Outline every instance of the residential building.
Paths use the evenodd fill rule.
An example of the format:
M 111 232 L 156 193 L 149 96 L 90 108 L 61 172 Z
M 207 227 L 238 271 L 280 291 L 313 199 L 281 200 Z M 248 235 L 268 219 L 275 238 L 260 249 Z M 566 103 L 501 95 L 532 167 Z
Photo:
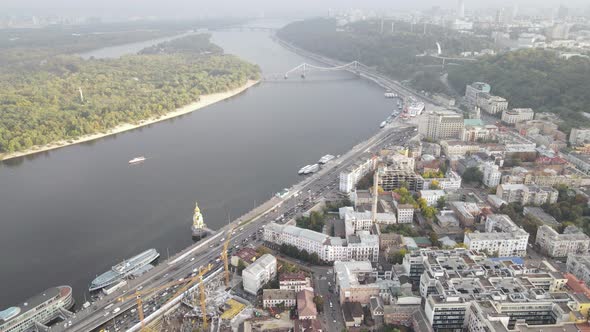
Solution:
M 477 106 L 477 99 L 479 95 L 485 93 L 489 94 L 491 92 L 491 88 L 489 84 L 481 82 L 475 82 L 471 84 L 466 86 L 465 95 L 465 102 L 468 106 L 470 108 Z
M 346 302 L 358 302 L 362 304 L 369 304 L 371 296 L 378 296 L 380 292 L 380 288 L 377 282 L 377 271 L 373 269 L 370 261 L 359 261 L 349 262 L 335 261 L 334 266 L 335 287 L 338 289 L 339 302 L 342 304 Z
M 485 112 L 489 114 L 495 114 L 500 113 L 508 109 L 508 103 L 506 99 L 498 96 L 494 96 L 488 93 L 484 92 L 479 92 L 481 93 L 477 93 L 476 106 Z
M 342 309 L 345 325 L 347 327 L 360 327 L 364 319 L 364 312 L 362 307 L 360 303 L 356 302 L 346 302 L 342 304 Z
M 245 291 L 251 294 L 256 295 L 260 288 L 269 281 L 276 277 L 277 269 L 277 262 L 275 257 L 269 254 L 265 254 L 243 270 L 242 273 L 243 287 Z
M 586 254 L 571 254 L 567 256 L 567 272 L 571 273 L 577 278 L 584 282 L 588 285 L 590 285 L 590 255 Z M 586 295 L 590 295 L 590 291 L 588 291 Z
M 501 184 L 497 186 L 496 195 L 500 198 L 509 203 L 517 202 L 523 205 L 541 205 L 547 203 L 551 204 L 557 202 L 558 195 L 558 191 L 551 187 L 542 187 L 535 185 L 513 184 Z
M 483 164 L 482 168 L 483 178 L 483 184 L 490 188 L 494 188 L 500 184 L 502 174 L 499 170 L 499 166 L 490 161 Z
M 317 308 L 313 300 L 314 295 L 313 291 L 307 290 L 303 290 L 297 293 L 297 308 L 298 316 L 299 320 L 312 320 L 317 318 Z
M 415 159 L 401 154 L 395 153 L 387 156 L 386 160 L 387 164 L 387 168 L 393 170 L 400 170 L 409 171 L 413 172 L 415 168 Z
M 439 189 L 446 190 L 456 190 L 461 188 L 462 179 L 460 175 L 453 171 L 449 170 L 444 178 L 432 178 L 424 180 L 424 189 L 429 189 L 433 181 L 437 181 Z
M 529 237 L 528 233 L 518 226 L 506 215 L 497 214 L 488 216 L 485 225 L 486 231 L 482 233 L 478 232 L 468 233 L 465 234 L 464 242 L 468 249 L 495 255 L 499 257 L 514 256 L 525 256 Z
M 498 132 L 498 127 L 494 125 L 468 125 L 466 124 L 461 135 L 461 140 L 469 142 L 482 142 L 495 140 L 496 136 Z
M 565 257 L 571 254 L 587 254 L 590 248 L 590 238 L 576 227 L 574 226 L 570 226 L 565 229 L 563 234 L 559 234 L 556 230 L 551 227 L 546 225 L 543 225 L 538 228 L 536 239 L 536 243 L 545 254 L 553 258 L 560 257 Z
M 347 193 L 351 192 L 356 186 L 359 180 L 368 174 L 375 169 L 377 158 L 369 155 L 365 155 L 361 160 L 350 166 L 345 170 L 340 173 L 339 178 L 339 187 L 340 191 Z
M 566 153 L 562 154 L 564 158 L 582 172 L 586 174 L 590 174 L 590 156 L 578 153 L 572 152 L 568 153 Z
M 555 227 L 559 226 L 559 222 L 553 217 L 545 212 L 542 208 L 533 206 L 525 206 L 523 209 L 523 215 L 525 216 L 529 216 L 539 221 L 548 226 Z
M 395 201 L 397 213 L 397 222 L 400 223 L 412 223 L 413 221 L 414 210 L 414 206 L 410 204 L 399 204 Z
M 468 250 L 454 249 L 456 250 L 426 250 L 406 255 L 422 261 L 423 272 L 420 278 L 419 288 L 424 306 L 424 316 L 433 331 L 471 331 L 476 332 L 541 331 L 564 331 L 564 327 L 572 326 L 571 317 L 576 315 L 577 308 L 571 305 L 577 303 L 574 296 L 563 291 L 568 279 L 547 263 L 543 265 L 527 266 L 519 259 L 507 257 L 500 259 L 488 258 Z
M 281 273 L 279 276 L 279 288 L 282 290 L 292 290 L 296 292 L 306 289 L 312 289 L 311 282 L 310 278 L 302 272 L 295 273 Z
M 437 203 L 438 199 L 445 196 L 446 194 L 444 190 L 420 190 L 420 197 L 425 199 L 429 207 L 430 206 L 435 206 Z
M 292 290 L 284 289 L 264 289 L 262 298 L 263 300 L 263 308 L 269 308 L 273 307 L 282 306 L 286 308 L 295 307 L 297 302 L 296 301 L 296 291 Z
M 584 128 L 583 129 L 577 128 L 573 128 L 570 133 L 569 140 L 570 144 L 573 146 L 582 145 L 586 143 L 590 143 L 590 129 Z
M 516 108 L 509 110 L 504 110 L 501 117 L 502 121 L 508 124 L 517 124 L 515 123 L 531 120 L 534 118 L 534 111 L 530 108 Z
M 329 262 L 338 260 L 342 261 L 361 260 L 377 261 L 379 253 L 379 239 L 377 235 L 373 235 L 366 231 L 359 231 L 354 235 L 349 235 L 345 240 L 338 237 L 331 237 L 321 233 L 306 229 L 300 228 L 290 225 L 281 225 L 274 223 L 270 223 L 264 229 L 264 240 L 277 245 L 285 244 L 294 246 L 301 250 L 305 250 L 311 254 L 316 253 L 321 260 Z
M 479 222 L 480 213 L 481 213 L 480 209 L 476 203 L 458 201 L 454 201 L 449 203 L 451 209 L 455 214 L 461 223 L 463 227 L 471 227 L 477 222 Z
M 419 133 L 427 139 L 433 140 L 437 140 L 455 138 L 459 138 L 463 132 L 464 124 L 463 115 L 448 110 L 446 111 L 431 111 L 421 116 L 419 123 Z

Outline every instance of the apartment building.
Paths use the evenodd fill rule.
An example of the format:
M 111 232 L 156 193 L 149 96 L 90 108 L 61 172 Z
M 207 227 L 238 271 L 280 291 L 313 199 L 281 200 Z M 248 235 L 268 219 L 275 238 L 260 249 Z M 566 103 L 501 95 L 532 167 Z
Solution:
M 461 140 L 469 142 L 477 142 L 494 140 L 498 132 L 498 127 L 494 125 L 465 125 L 461 135 Z
M 465 235 L 464 242 L 468 249 L 495 255 L 499 257 L 514 256 L 525 256 L 529 237 L 528 233 L 518 226 L 506 215 L 497 214 L 486 217 L 485 232 L 481 233 L 480 232 L 466 233 Z
M 464 126 L 464 119 L 462 115 L 452 111 L 447 110 L 443 111 L 432 111 L 422 115 L 419 121 L 418 129 L 420 134 L 424 136 L 427 139 L 436 140 L 456 138 L 460 138 L 462 134 Z
M 480 209 L 476 203 L 458 201 L 454 201 L 449 204 L 451 209 L 455 214 L 461 223 L 463 227 L 472 227 L 475 223 L 479 221 L 480 213 Z
M 590 247 L 590 238 L 576 227 L 574 226 L 570 226 L 565 229 L 563 234 L 559 234 L 556 230 L 551 227 L 546 225 L 543 225 L 538 228 L 536 239 L 536 243 L 545 254 L 553 258 L 560 257 L 565 257 L 571 254 L 588 254 Z
M 296 273 L 281 273 L 279 276 L 279 288 L 282 290 L 292 290 L 298 292 L 305 289 L 312 289 L 311 281 L 310 277 L 306 276 L 303 272 L 298 272 Z
M 500 198 L 509 203 L 517 202 L 523 205 L 541 205 L 547 203 L 551 204 L 557 202 L 558 195 L 558 191 L 551 187 L 543 187 L 535 185 L 513 184 L 501 184 L 497 186 L 496 195 Z
M 573 146 L 582 145 L 590 142 L 590 129 L 585 129 L 587 128 L 582 129 L 578 128 L 573 128 L 570 133 L 569 140 L 570 144 Z
M 453 171 L 449 170 L 444 178 L 432 178 L 424 180 L 424 188 L 429 189 L 433 181 L 435 181 L 438 183 L 438 187 L 443 190 L 457 190 L 461 188 L 462 179 L 460 175 Z
M 567 272 L 571 273 L 577 278 L 584 282 L 588 285 L 590 285 L 590 255 L 586 254 L 571 254 L 567 256 Z
M 345 302 L 358 302 L 362 304 L 369 304 L 371 296 L 379 296 L 380 288 L 377 282 L 377 271 L 373 269 L 371 262 L 367 261 L 343 262 L 337 260 L 334 264 L 334 275 L 336 288 L 338 289 L 338 295 L 341 304 Z
M 444 190 L 421 190 L 420 193 L 420 197 L 425 199 L 429 207 L 430 206 L 435 206 L 439 198 L 446 196 L 446 194 Z
M 411 223 L 413 222 L 414 208 L 414 206 L 410 204 L 399 204 L 395 202 L 397 214 L 397 222 L 402 224 Z
M 262 297 L 263 301 L 263 308 L 268 308 L 280 306 L 287 308 L 296 307 L 296 291 L 292 290 L 276 289 L 264 289 Z
M 275 278 L 277 271 L 277 261 L 275 257 L 269 254 L 265 254 L 258 259 L 243 270 L 242 273 L 243 287 L 245 291 L 255 296 L 262 286 L 274 278 Z
M 514 124 L 525 121 L 532 120 L 534 117 L 534 111 L 530 108 L 517 108 L 509 110 L 503 110 L 501 120 L 508 124 Z
M 381 169 L 378 181 L 379 185 L 383 190 L 388 191 L 392 191 L 400 188 L 405 185 L 407 185 L 410 191 L 418 191 L 424 188 L 424 179 L 418 174 L 413 171 L 406 170 L 400 169 L 393 169 L 386 167 Z
M 264 229 L 264 240 L 279 246 L 283 244 L 291 245 L 296 247 L 300 250 L 305 250 L 309 253 L 316 253 L 321 260 L 331 262 L 338 260 L 341 261 L 360 260 L 377 261 L 379 253 L 379 239 L 377 235 L 373 235 L 366 231 L 359 231 L 353 235 L 348 235 L 346 239 L 342 239 L 338 237 L 331 237 L 321 233 L 289 225 L 281 225 L 274 223 L 270 223 Z
M 486 92 L 481 92 L 477 94 L 476 102 L 476 106 L 485 112 L 489 114 L 495 114 L 500 113 L 508 109 L 508 101 L 504 98 L 497 96 L 492 95 Z
M 356 186 L 358 182 L 362 178 L 368 174 L 375 169 L 377 158 L 369 155 L 366 155 L 358 161 L 339 174 L 339 190 L 342 192 L 348 193 L 352 191 Z
M 485 163 L 482 167 L 483 179 L 483 184 L 490 188 L 494 188 L 500 184 L 502 174 L 499 169 L 499 166 L 494 163 L 490 161 Z

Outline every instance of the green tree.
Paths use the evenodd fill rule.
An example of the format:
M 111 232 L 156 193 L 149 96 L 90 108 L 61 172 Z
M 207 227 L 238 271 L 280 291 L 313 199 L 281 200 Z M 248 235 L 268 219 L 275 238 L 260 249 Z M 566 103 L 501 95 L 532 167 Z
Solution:
M 462 180 L 466 182 L 475 183 L 475 182 L 480 183 L 482 182 L 483 178 L 483 173 L 476 167 L 470 167 L 466 169 L 462 175 Z
M 321 312 L 323 311 L 324 303 L 324 298 L 320 296 L 316 295 L 315 297 L 314 295 L 313 301 L 315 304 L 319 312 Z

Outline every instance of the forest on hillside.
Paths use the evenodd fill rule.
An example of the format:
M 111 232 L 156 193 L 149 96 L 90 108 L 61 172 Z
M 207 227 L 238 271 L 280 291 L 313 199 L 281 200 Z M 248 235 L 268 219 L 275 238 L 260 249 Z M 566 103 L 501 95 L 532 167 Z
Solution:
M 14 152 L 60 140 L 77 138 L 83 135 L 99 133 L 124 123 L 137 123 L 142 120 L 163 115 L 177 108 L 198 100 L 202 94 L 221 92 L 241 86 L 249 80 L 259 78 L 259 68 L 231 55 L 224 55 L 219 47 L 209 42 L 208 36 L 191 35 L 168 43 L 160 48 L 164 50 L 155 54 L 130 55 L 115 59 L 83 59 L 75 55 L 61 54 L 47 57 L 41 63 L 27 66 L 2 67 L 0 71 L 0 153 Z M 82 101 L 79 92 L 80 87 L 85 95 Z
M 385 21 L 381 32 L 381 20 L 369 20 L 350 23 L 340 27 L 336 20 L 318 18 L 305 20 L 292 23 L 279 30 L 277 35 L 282 39 L 306 50 L 343 61 L 350 61 L 357 60 L 369 66 L 374 66 L 381 72 L 399 80 L 411 80 L 419 87 L 425 86 L 423 89 L 445 91 L 446 87 L 438 80 L 441 61 L 430 57 L 418 56 L 427 53 L 436 53 L 437 49 L 436 43 L 439 42 L 445 55 L 456 55 L 466 51 L 478 51 L 491 47 L 491 41 L 482 38 L 466 35 L 438 26 L 417 24 L 411 25 L 405 22 L 397 21 Z M 391 29 L 392 22 L 394 27 L 393 33 Z
M 590 95 L 587 90 L 590 85 L 590 59 L 579 57 L 573 57 L 567 60 L 559 57 L 559 53 L 555 51 L 536 49 L 526 49 L 501 54 L 485 58 L 480 61 L 449 69 L 448 81 L 459 93 L 464 92 L 466 84 L 477 81 L 483 81 L 489 83 L 492 87 L 492 94 L 502 96 L 508 100 L 510 107 L 531 107 L 537 112 L 551 112 L 559 115 L 563 121 L 560 125 L 561 129 L 567 132 L 572 128 L 590 124 L 590 120 L 582 114 L 590 111 Z

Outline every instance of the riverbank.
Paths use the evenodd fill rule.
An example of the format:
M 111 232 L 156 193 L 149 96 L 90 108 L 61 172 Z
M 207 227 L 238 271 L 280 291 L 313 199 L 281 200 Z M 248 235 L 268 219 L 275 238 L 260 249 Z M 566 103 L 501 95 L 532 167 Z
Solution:
M 108 136 L 131 130 L 190 113 L 218 102 L 232 97 L 241 93 L 260 82 L 259 80 L 248 80 L 244 85 L 238 88 L 223 92 L 205 95 L 200 96 L 199 101 L 186 105 L 159 117 L 143 120 L 136 124 L 126 123 L 119 125 L 105 132 L 82 136 L 76 139 L 61 140 L 41 146 L 34 146 L 26 150 L 5 154 L 0 154 L 0 161 L 6 160 L 52 150 L 102 138 Z

